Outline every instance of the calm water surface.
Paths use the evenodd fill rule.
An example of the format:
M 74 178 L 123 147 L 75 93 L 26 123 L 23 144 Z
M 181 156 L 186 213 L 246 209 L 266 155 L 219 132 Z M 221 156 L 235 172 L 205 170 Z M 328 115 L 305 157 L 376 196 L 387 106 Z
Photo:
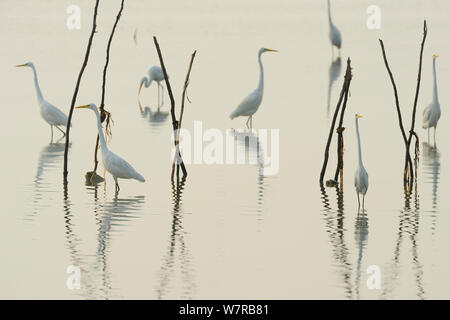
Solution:
M 342 60 L 331 58 L 325 1 L 127 1 L 113 42 L 105 105 L 114 118 L 110 148 L 127 159 L 141 172 L 148 182 L 122 181 L 120 194 L 114 194 L 114 180 L 106 173 L 106 183 L 86 187 L 84 173 L 91 170 L 96 131 L 93 112 L 84 110 L 74 111 L 67 189 L 62 186 L 63 143 L 57 130 L 51 143 L 49 126 L 40 118 L 30 69 L 12 67 L 33 60 L 44 97 L 67 113 L 91 26 L 92 1 L 81 0 L 82 30 L 69 31 L 66 27 L 66 2 L 53 0 L 33 1 L 3 0 L 0 4 L 0 60 L 2 115 L 0 147 L 2 157 L 0 246 L 3 259 L 0 268 L 0 298 L 115 299 L 214 299 L 218 298 L 259 299 L 411 299 L 449 298 L 450 238 L 449 161 L 447 107 L 450 103 L 447 87 L 450 82 L 449 2 L 445 0 L 423 1 L 376 1 L 382 9 L 382 29 L 369 31 L 366 26 L 366 9 L 373 1 L 333 0 L 333 19 L 343 34 Z M 265 164 L 259 159 L 257 148 L 237 142 L 237 149 L 245 151 L 254 164 L 228 165 L 188 164 L 189 178 L 175 185 L 170 182 L 171 129 L 168 97 L 158 110 L 155 85 L 142 91 L 139 104 L 136 96 L 139 80 L 158 60 L 151 38 L 157 34 L 178 104 L 191 52 L 198 49 L 188 94 L 193 103 L 187 105 L 182 126 L 193 133 L 194 121 L 202 121 L 203 130 L 217 128 L 226 136 L 225 129 L 244 127 L 245 119 L 229 120 L 228 115 L 245 95 L 256 87 L 258 78 L 257 51 L 260 47 L 279 49 L 280 53 L 263 55 L 266 81 L 263 104 L 253 120 L 254 129 L 280 129 L 280 171 L 274 175 L 264 175 Z M 421 139 L 417 192 L 405 198 L 402 187 L 403 143 L 399 132 L 391 86 L 383 64 L 377 38 L 383 38 L 398 86 L 405 119 L 409 122 L 415 86 L 422 21 L 428 18 L 429 34 L 424 53 L 423 85 L 419 99 L 417 130 Z M 342 82 L 347 56 L 351 56 L 354 76 L 345 122 L 345 163 L 343 192 L 319 187 L 318 180 L 327 133 Z M 100 102 L 102 71 L 107 41 L 120 1 L 102 1 L 99 9 L 98 28 L 77 101 L 81 104 Z M 432 99 L 432 53 L 438 53 L 438 81 L 442 114 L 435 143 L 428 143 L 426 133 L 421 127 L 421 111 Z M 358 158 L 353 114 L 363 113 L 360 123 L 364 163 L 371 177 L 365 212 L 358 212 L 352 177 Z M 81 268 L 81 289 L 69 290 L 66 284 L 70 264 Z M 381 289 L 367 289 L 367 268 L 375 264 L 381 271 Z M 334 144 L 327 179 L 335 172 Z M 257 145 L 264 149 L 257 136 L 252 136 Z M 137 29 L 137 45 L 132 39 Z

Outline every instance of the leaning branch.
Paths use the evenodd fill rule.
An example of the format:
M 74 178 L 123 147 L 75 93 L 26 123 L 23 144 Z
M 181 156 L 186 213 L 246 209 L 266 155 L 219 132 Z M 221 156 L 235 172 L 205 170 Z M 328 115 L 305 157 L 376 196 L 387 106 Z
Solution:
M 110 114 L 104 107 L 106 80 L 107 69 L 109 64 L 110 53 L 110 49 L 113 37 L 118 23 L 122 14 L 124 6 L 124 0 L 122 0 L 120 9 L 118 13 L 109 38 L 106 51 L 106 60 L 103 71 L 102 93 L 101 98 L 100 108 L 101 122 L 103 123 L 107 117 L 107 128 L 109 124 Z M 97 173 L 96 172 L 98 165 L 98 157 L 99 141 L 99 137 L 97 133 L 95 150 L 94 151 L 94 166 L 93 173 Z
M 384 45 L 383 41 L 379 38 L 380 45 L 382 49 L 383 57 L 386 68 L 390 77 L 391 82 L 393 87 L 395 99 L 396 106 L 398 117 L 399 125 L 405 145 L 407 142 L 407 137 L 404 129 L 402 117 L 398 95 L 397 87 L 391 70 L 387 59 Z
M 91 33 L 89 38 L 85 56 L 77 81 L 74 93 L 72 98 L 71 105 L 69 113 L 68 120 L 66 127 L 66 136 L 64 157 L 64 161 L 63 178 L 64 184 L 67 184 L 68 168 L 67 170 L 68 164 L 68 150 L 70 139 L 70 130 L 72 117 L 75 104 L 82 76 L 87 65 L 94 34 L 96 29 L 96 23 L 99 1 L 100 0 L 96 0 L 94 9 L 93 22 Z
M 410 130 L 408 139 L 407 144 L 408 153 L 409 155 L 409 150 L 412 138 L 414 135 L 417 139 L 417 135 L 414 130 L 415 128 L 415 122 L 417 106 L 420 89 L 421 79 L 422 65 L 424 45 L 426 40 L 427 34 L 427 25 L 426 20 L 424 20 L 423 31 L 423 37 L 421 45 L 418 74 L 417 81 L 413 110 Z M 410 186 L 412 186 L 414 179 L 414 172 L 410 163 L 411 161 L 408 162 L 406 158 L 405 163 L 405 170 L 407 169 L 409 164 L 411 174 L 410 179 Z M 416 150 L 416 160 L 417 158 L 417 148 Z
M 154 36 L 153 38 L 158 55 L 160 62 L 161 67 L 163 71 L 164 76 L 171 103 L 171 114 L 172 122 L 174 137 L 174 144 L 176 148 L 177 153 L 176 154 L 176 162 L 177 168 L 180 166 L 183 172 L 183 177 L 187 177 L 187 171 L 177 145 L 176 138 L 178 134 L 179 123 L 176 118 L 175 111 L 175 102 L 170 84 L 167 73 L 164 63 L 161 51 L 156 37 Z M 172 172 L 172 180 L 173 178 L 173 170 Z
M 350 59 L 348 59 L 346 72 L 343 85 L 341 91 L 340 95 L 335 111 L 332 121 L 326 146 L 324 156 L 324 160 L 319 180 L 320 184 L 323 184 L 324 177 L 326 170 L 327 165 L 329 156 L 329 150 L 335 126 L 341 105 L 344 98 L 345 92 L 348 91 L 349 86 L 351 78 L 351 72 Z
M 334 179 L 337 182 L 340 173 L 340 180 L 341 186 L 343 183 L 343 171 L 344 163 L 343 159 L 344 149 L 344 145 L 343 132 L 345 129 L 343 125 L 344 116 L 346 109 L 350 88 L 350 84 L 352 79 L 352 73 L 350 72 L 348 80 L 348 84 L 346 88 L 340 118 L 339 125 L 337 129 L 338 137 L 338 146 L 337 150 L 338 156 L 338 162 L 335 174 Z M 347 59 L 347 65 L 350 66 L 351 62 L 350 58 Z M 351 66 L 350 69 L 351 71 Z

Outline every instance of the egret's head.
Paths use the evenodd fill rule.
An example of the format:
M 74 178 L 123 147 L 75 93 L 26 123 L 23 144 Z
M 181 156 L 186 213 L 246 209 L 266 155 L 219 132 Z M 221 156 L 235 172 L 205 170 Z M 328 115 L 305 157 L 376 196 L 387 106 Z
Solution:
M 271 49 L 265 48 L 261 48 L 259 52 L 261 54 L 265 52 L 278 52 L 278 50 Z
M 33 66 L 32 62 L 28 62 L 26 63 L 17 65 L 14 67 L 31 67 Z
M 74 108 L 83 108 L 90 109 L 94 111 L 97 110 L 97 106 L 96 105 L 91 103 L 92 104 L 80 105 L 82 106 L 77 106 Z
M 358 119 L 363 117 L 361 114 L 357 113 L 356 115 L 355 113 L 355 118 L 357 118 Z
M 439 55 L 438 54 L 434 54 L 433 57 L 433 59 L 435 59 L 439 57 Z

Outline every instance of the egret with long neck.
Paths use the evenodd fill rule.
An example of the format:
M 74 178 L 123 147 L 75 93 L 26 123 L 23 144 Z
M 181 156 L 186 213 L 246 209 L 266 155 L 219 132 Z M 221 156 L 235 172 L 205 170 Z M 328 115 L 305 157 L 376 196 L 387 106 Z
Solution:
M 363 164 L 362 157 L 361 144 L 359 126 L 359 119 L 362 118 L 362 115 L 356 113 L 355 118 L 356 134 L 357 138 L 358 150 L 358 164 L 357 168 L 355 172 L 355 178 L 354 183 L 358 199 L 358 209 L 360 206 L 360 194 L 363 198 L 362 205 L 364 211 L 364 201 L 366 193 L 368 189 L 369 183 L 368 178 L 368 174 Z
M 430 128 L 434 127 L 434 140 L 435 142 L 436 128 L 441 115 L 440 103 L 439 103 L 437 83 L 436 66 L 436 60 L 438 57 L 438 55 L 434 53 L 433 58 L 433 99 L 431 103 L 424 109 L 423 114 L 423 128 L 428 130 L 428 140 L 429 138 L 429 134 Z
M 342 37 L 340 32 L 336 26 L 334 24 L 332 20 L 331 13 L 330 0 L 328 0 L 328 10 L 329 30 L 329 38 L 331 42 L 332 46 L 332 54 L 334 54 L 333 47 L 334 46 L 338 48 L 339 50 L 339 54 L 340 56 L 340 51 L 342 44 Z
M 89 104 L 76 107 L 77 108 L 86 108 L 90 109 L 95 112 L 96 118 L 101 150 L 102 152 L 102 161 L 105 168 L 113 177 L 115 182 L 116 192 L 120 190 L 118 179 L 133 179 L 137 180 L 141 182 L 145 182 L 144 177 L 140 174 L 125 160 L 119 156 L 113 153 L 108 147 L 103 133 L 100 116 L 97 106 L 94 104 Z
M 44 99 L 39 85 L 36 69 L 32 61 L 21 65 L 16 65 L 16 67 L 28 67 L 32 69 L 34 77 L 34 81 L 37 97 L 38 102 L 40 109 L 40 113 L 42 117 L 51 127 L 51 135 L 53 140 L 53 126 L 54 126 L 65 135 L 65 132 L 58 126 L 62 126 L 66 127 L 67 123 L 67 116 L 63 112 L 53 105 Z
M 261 57 L 264 52 L 279 52 L 276 50 L 264 48 L 261 48 L 258 52 L 258 60 L 260 72 L 260 76 L 258 85 L 256 89 L 246 97 L 230 115 L 230 118 L 233 119 L 240 116 L 248 116 L 246 124 L 247 128 L 252 128 L 252 118 L 253 114 L 257 111 L 262 101 L 264 88 L 264 71 L 262 62 Z M 248 126 L 250 121 L 250 127 Z

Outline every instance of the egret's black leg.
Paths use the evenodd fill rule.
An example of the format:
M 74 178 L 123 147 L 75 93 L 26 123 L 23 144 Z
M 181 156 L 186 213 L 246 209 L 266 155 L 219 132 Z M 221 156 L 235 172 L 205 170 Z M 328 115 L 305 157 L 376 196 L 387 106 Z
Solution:
M 64 131 L 57 126 L 55 126 L 58 130 L 62 132 L 63 136 L 67 135 L 66 134 Z
M 248 125 L 251 117 L 249 117 L 246 123 L 247 128 L 250 129 L 249 125 Z

